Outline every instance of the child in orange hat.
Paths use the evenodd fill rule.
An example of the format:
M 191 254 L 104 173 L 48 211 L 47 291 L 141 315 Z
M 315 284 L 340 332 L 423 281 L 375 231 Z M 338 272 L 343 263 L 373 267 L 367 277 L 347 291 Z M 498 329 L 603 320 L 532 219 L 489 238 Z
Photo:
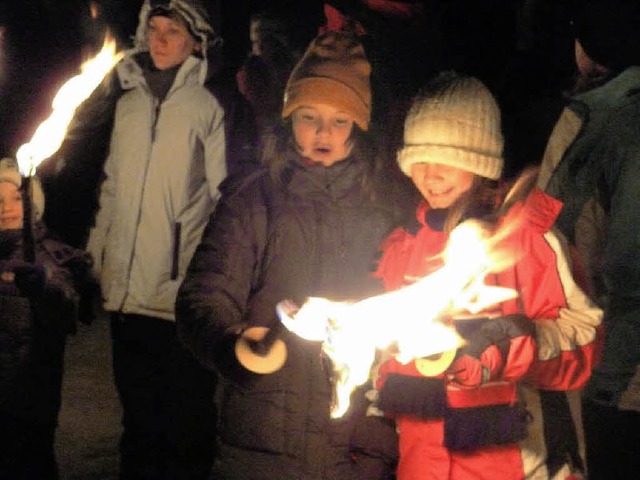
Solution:
M 375 480 L 388 478 L 393 469 L 396 444 L 394 427 L 385 419 L 364 417 L 366 406 L 362 392 L 355 393 L 352 408 L 340 422 L 330 422 L 331 390 L 318 345 L 285 332 L 280 339 L 286 344 L 287 356 L 281 369 L 270 374 L 254 374 L 238 364 L 231 349 L 240 334 L 251 327 L 273 325 L 277 304 L 285 298 L 301 304 L 310 295 L 336 299 L 359 298 L 381 292 L 381 283 L 371 275 L 379 245 L 393 224 L 392 213 L 381 197 L 367 138 L 371 108 L 370 66 L 361 43 L 351 35 L 330 32 L 316 37 L 292 72 L 286 86 L 282 115 L 284 123 L 263 151 L 263 168 L 234 185 L 228 185 L 207 227 L 180 290 L 176 305 L 178 333 L 204 366 L 221 371 L 222 382 L 220 414 L 221 426 L 216 478 L 245 480 L 273 478 L 294 480 L 327 478 Z

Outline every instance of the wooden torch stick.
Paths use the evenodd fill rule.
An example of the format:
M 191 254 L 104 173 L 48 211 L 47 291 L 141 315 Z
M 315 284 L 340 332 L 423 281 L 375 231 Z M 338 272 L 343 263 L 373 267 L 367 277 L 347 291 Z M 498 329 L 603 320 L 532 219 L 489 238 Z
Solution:
M 35 246 L 33 230 L 32 197 L 32 182 L 30 176 L 22 176 L 22 190 L 23 212 L 23 258 L 26 262 L 35 263 Z

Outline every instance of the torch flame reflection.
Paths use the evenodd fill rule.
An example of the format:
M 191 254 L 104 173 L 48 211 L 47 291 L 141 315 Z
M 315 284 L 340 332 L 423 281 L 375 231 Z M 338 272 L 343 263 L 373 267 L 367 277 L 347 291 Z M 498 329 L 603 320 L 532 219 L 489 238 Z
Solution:
M 332 361 L 335 375 L 335 400 L 331 414 L 335 419 L 341 417 L 348 409 L 350 396 L 354 389 L 368 380 L 377 350 L 394 347 L 396 359 L 402 363 L 456 349 L 464 343 L 454 328 L 442 320 L 444 315 L 453 312 L 477 313 L 491 306 L 515 297 L 517 293 L 512 289 L 488 286 L 483 282 L 487 273 L 499 271 L 516 261 L 514 252 L 507 252 L 497 246 L 515 227 L 514 223 L 494 229 L 492 224 L 473 220 L 462 224 L 452 231 L 443 256 L 444 264 L 440 269 L 408 286 L 395 291 L 367 298 L 356 303 L 338 302 L 316 297 L 309 298 L 300 309 L 288 301 L 281 302 L 277 309 L 279 317 L 288 330 L 307 340 L 323 342 L 323 350 Z
M 51 115 L 39 125 L 30 141 L 19 148 L 16 155 L 20 171 L 25 176 L 31 176 L 40 163 L 54 154 L 60 147 L 65 137 L 66 131 L 77 107 L 90 95 L 101 82 L 105 76 L 122 57 L 124 53 L 116 53 L 116 41 L 107 33 L 102 49 L 96 56 L 84 63 L 81 67 L 81 73 L 68 80 L 59 90 L 53 99 Z

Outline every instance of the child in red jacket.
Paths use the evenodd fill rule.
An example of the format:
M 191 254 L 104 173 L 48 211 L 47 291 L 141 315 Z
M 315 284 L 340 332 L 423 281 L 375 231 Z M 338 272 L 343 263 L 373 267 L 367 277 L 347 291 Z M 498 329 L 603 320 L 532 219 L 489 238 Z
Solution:
M 383 279 L 387 290 L 395 290 L 442 267 L 441 254 L 453 229 L 466 219 L 491 217 L 498 227 L 510 224 L 517 226 L 499 245 L 514 256 L 510 266 L 488 275 L 485 283 L 514 289 L 519 296 L 495 305 L 477 319 L 452 322 L 466 342 L 457 352 L 454 361 L 442 371 L 426 371 L 424 358 L 404 364 L 392 359 L 380 367 L 377 406 L 387 415 L 396 418 L 400 442 L 399 480 L 434 480 L 551 478 L 558 479 L 580 478 L 584 474 L 578 413 L 573 400 L 590 375 L 594 357 L 594 346 L 601 313 L 574 282 L 562 242 L 551 228 L 562 205 L 535 189 L 508 208 L 497 209 L 503 200 L 498 183 L 503 165 L 499 108 L 488 89 L 479 81 L 449 72 L 441 74 L 414 102 L 405 122 L 404 145 L 397 157 L 401 170 L 411 179 L 423 197 L 417 208 L 415 225 L 397 230 L 386 240 L 377 275 Z

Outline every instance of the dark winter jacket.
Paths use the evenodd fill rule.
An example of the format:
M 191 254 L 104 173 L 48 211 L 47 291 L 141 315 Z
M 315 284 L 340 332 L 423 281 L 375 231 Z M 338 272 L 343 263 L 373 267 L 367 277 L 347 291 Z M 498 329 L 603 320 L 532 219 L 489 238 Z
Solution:
M 74 332 L 77 313 L 78 299 L 73 273 L 80 275 L 88 271 L 89 263 L 87 255 L 45 236 L 40 228 L 36 232 L 36 265 L 43 266 L 46 273 L 43 292 L 27 296 L 17 287 L 12 276 L 5 271 L 9 261 L 22 259 L 22 230 L 0 231 L 0 411 L 4 414 L 25 418 L 31 421 L 47 423 L 55 422 L 60 405 L 60 392 L 65 339 L 68 334 Z
M 601 362 L 596 367 L 584 393 L 590 400 L 612 407 L 640 412 L 640 223 L 637 216 L 640 196 L 640 66 L 632 66 L 597 88 L 574 96 L 555 128 L 547 146 L 540 183 L 548 193 L 565 203 L 556 225 L 578 249 L 593 285 L 593 292 L 605 311 L 604 322 L 605 337 Z
M 282 184 L 273 181 L 266 169 L 251 175 L 234 191 L 223 196 L 205 231 L 178 295 L 176 313 L 179 335 L 205 366 L 219 370 L 224 380 L 221 409 L 220 452 L 216 478 L 251 479 L 317 479 L 330 477 L 326 467 L 351 458 L 346 451 L 329 450 L 330 387 L 319 344 L 306 341 L 287 333 L 283 336 L 289 354 L 282 369 L 270 375 L 252 375 L 236 364 L 231 349 L 237 333 L 247 326 L 266 325 L 274 320 L 276 303 L 288 298 L 301 305 L 307 296 L 322 296 L 337 300 L 359 298 L 379 292 L 382 286 L 372 276 L 377 248 L 391 226 L 391 218 L 384 209 L 372 202 L 363 183 L 367 166 L 349 158 L 330 167 L 305 165 L 297 154 L 291 152 Z

